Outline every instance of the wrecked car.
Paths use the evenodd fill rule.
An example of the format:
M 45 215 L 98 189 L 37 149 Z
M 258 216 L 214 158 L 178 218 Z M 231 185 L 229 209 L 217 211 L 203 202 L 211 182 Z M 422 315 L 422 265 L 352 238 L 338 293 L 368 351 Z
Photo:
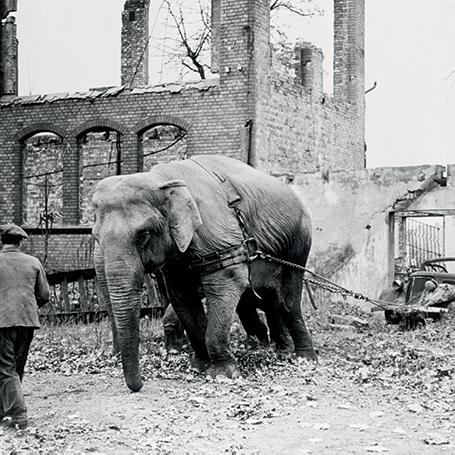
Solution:
M 423 261 L 419 269 L 410 273 L 405 280 L 395 280 L 392 287 L 381 293 L 379 300 L 388 302 L 392 304 L 390 309 L 385 309 L 385 320 L 391 324 L 403 324 L 409 327 L 414 327 L 428 318 L 435 320 L 440 318 L 442 313 L 446 312 L 449 306 L 455 299 L 455 273 L 451 272 L 455 267 L 455 257 L 444 257 L 431 259 Z

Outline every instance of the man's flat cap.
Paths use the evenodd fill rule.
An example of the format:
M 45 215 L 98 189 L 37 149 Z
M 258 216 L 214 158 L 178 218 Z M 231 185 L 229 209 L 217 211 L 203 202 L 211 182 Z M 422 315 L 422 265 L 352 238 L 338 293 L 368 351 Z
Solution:
M 14 224 L 7 224 L 9 225 L 0 226 L 0 236 L 2 239 L 6 237 L 13 238 L 19 238 L 26 239 L 29 237 L 28 236 L 24 230 L 20 227 Z

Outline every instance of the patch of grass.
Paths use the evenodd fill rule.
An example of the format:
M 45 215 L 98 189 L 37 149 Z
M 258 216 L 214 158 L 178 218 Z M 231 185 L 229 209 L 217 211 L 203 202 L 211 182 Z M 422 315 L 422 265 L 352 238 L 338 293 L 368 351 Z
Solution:
M 62 353 L 67 351 L 71 347 L 83 353 L 103 353 L 112 349 L 112 339 L 110 327 L 107 320 L 103 320 L 99 322 L 90 324 L 83 324 L 71 322 L 66 322 L 59 324 L 55 324 L 48 322 L 41 323 L 41 329 L 35 332 L 35 341 L 49 346 L 56 345 L 61 345 Z

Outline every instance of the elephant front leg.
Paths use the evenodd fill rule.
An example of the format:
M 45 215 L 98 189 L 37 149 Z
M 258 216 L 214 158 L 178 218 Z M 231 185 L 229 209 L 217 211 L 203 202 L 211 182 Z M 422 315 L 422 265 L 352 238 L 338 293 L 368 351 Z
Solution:
M 221 376 L 225 376 L 229 378 L 238 378 L 240 374 L 237 364 L 230 347 L 230 332 L 236 308 L 240 299 L 248 284 L 246 266 L 242 264 L 238 264 L 214 273 L 203 279 L 203 287 L 207 302 L 207 328 L 205 338 L 207 348 L 211 362 L 211 366 L 208 373 L 213 377 Z
M 163 273 L 163 282 L 165 286 L 167 297 L 184 328 L 189 339 L 195 355 L 191 363 L 191 369 L 199 373 L 205 372 L 210 367 L 210 358 L 205 343 L 205 337 L 207 322 L 206 317 L 199 293 L 197 282 L 193 278 L 189 269 L 185 264 L 177 262 L 169 263 Z

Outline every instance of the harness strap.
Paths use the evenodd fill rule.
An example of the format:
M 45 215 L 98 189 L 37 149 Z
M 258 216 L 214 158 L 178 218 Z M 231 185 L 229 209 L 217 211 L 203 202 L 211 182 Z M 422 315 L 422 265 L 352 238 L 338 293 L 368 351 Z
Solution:
M 205 274 L 210 273 L 233 264 L 244 262 L 250 262 L 257 258 L 256 252 L 257 248 L 257 244 L 254 238 L 249 237 L 247 230 L 239 205 L 242 201 L 241 197 L 232 184 L 220 171 L 210 171 L 195 158 L 190 158 L 190 160 L 197 164 L 206 172 L 214 178 L 214 179 L 223 190 L 226 196 L 228 206 L 231 208 L 237 220 L 243 236 L 244 240 L 241 244 L 230 247 L 222 251 L 215 252 L 191 261 L 191 266 L 193 270 L 198 270 L 198 274 Z M 251 285 L 251 271 L 248 265 L 248 278 Z
M 221 251 L 217 251 L 191 260 L 190 265 L 191 270 L 200 275 L 205 275 L 229 266 L 248 261 L 248 256 L 243 243 L 242 244 L 231 247 Z
M 217 178 L 216 181 L 226 194 L 228 206 L 231 208 L 235 207 L 239 205 L 241 201 L 241 197 L 240 196 L 231 183 L 221 172 L 217 171 L 210 171 L 198 161 L 194 158 L 190 158 L 190 160 L 197 164 L 206 172 L 213 177 L 215 176 Z

